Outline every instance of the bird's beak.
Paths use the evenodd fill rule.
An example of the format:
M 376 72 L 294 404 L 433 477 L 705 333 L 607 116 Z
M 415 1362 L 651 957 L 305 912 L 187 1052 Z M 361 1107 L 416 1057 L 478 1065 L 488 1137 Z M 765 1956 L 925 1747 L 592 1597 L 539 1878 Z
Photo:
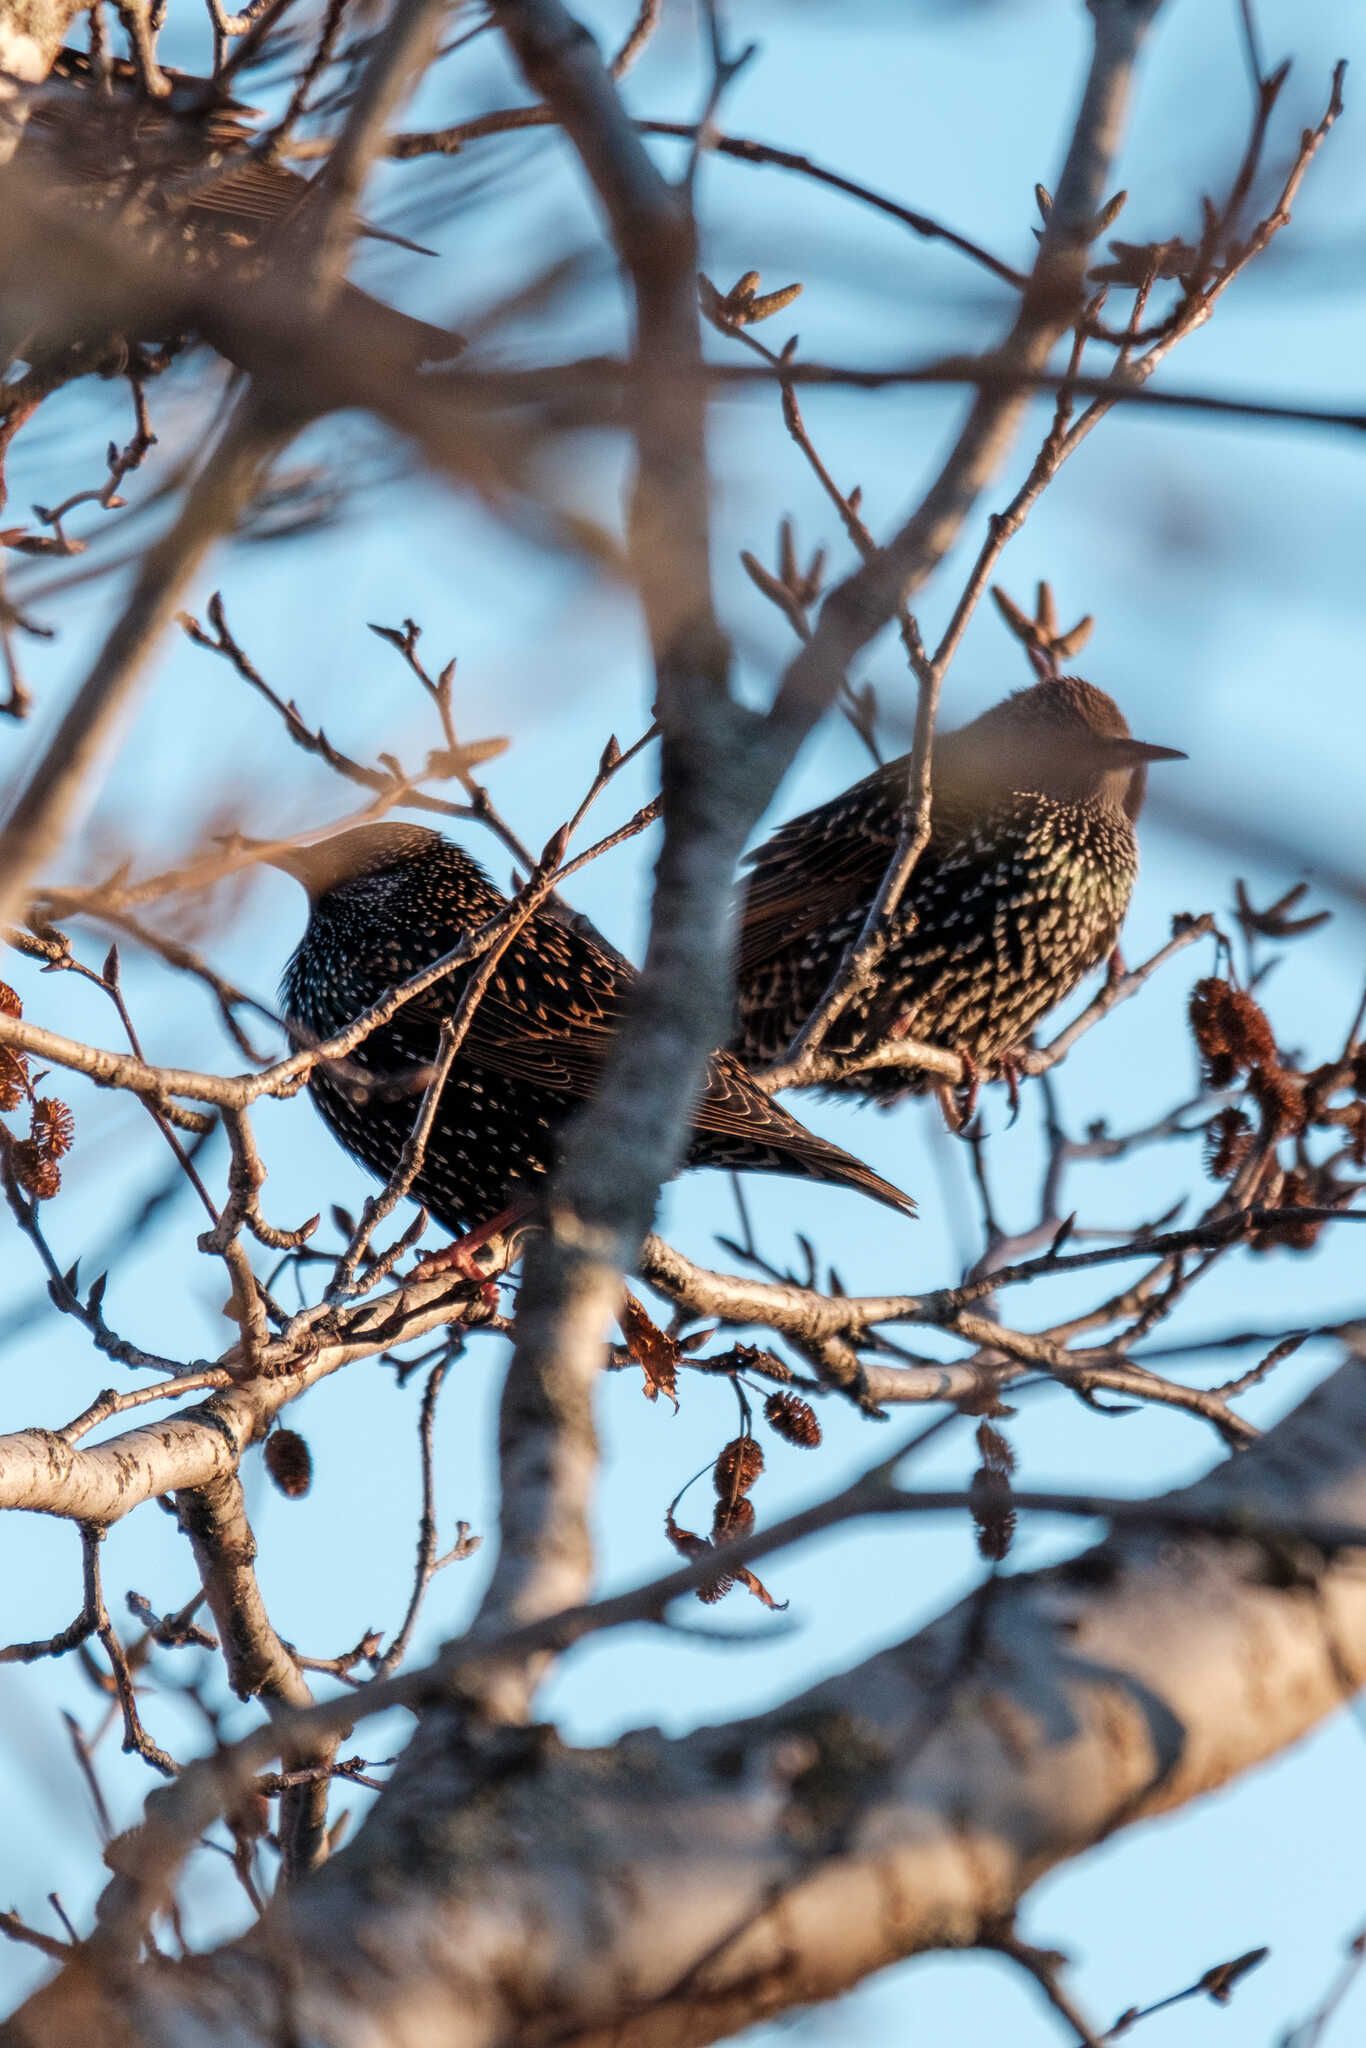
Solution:
M 1115 767 L 1137 767 L 1148 763 L 1162 761 L 1185 760 L 1189 757 L 1180 750 L 1127 737 L 1116 737 L 1104 741 L 1106 755 Z

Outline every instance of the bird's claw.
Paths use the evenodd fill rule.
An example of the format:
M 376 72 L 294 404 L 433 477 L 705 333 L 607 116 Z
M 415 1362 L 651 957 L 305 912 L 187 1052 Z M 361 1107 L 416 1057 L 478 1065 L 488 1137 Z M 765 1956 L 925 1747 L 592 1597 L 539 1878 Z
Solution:
M 964 1050 L 959 1055 L 963 1070 L 961 1080 L 956 1084 L 941 1082 L 936 1090 L 946 1125 L 955 1135 L 964 1136 L 976 1113 L 982 1082 L 981 1069 L 975 1059 Z
M 1023 1065 L 1024 1049 L 1020 1048 L 1002 1056 L 999 1062 L 999 1077 L 1006 1082 L 1010 1109 L 1009 1128 L 1018 1118 L 1021 1105 L 1021 1084 L 1024 1077 Z
M 450 1272 L 479 1289 L 481 1296 L 490 1307 L 497 1307 L 497 1277 L 508 1268 L 517 1255 L 519 1237 L 527 1227 L 529 1203 L 520 1197 L 483 1223 L 471 1229 L 441 1251 L 422 1258 L 407 1277 L 411 1280 L 427 1280 Z M 479 1263 L 480 1254 L 487 1255 L 488 1263 Z

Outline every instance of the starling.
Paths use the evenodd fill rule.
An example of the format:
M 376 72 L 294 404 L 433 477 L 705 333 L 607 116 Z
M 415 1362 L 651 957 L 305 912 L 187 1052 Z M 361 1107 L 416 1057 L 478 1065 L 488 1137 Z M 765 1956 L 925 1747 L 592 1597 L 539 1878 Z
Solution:
M 300 274 L 287 240 L 311 199 L 311 181 L 257 150 L 251 110 L 209 79 L 163 68 L 169 91 L 163 99 L 145 93 L 134 66 L 123 60 L 112 61 L 105 91 L 87 54 L 64 48 L 45 83 L 28 89 L 28 118 L 17 163 L 82 215 L 141 230 L 147 255 L 164 262 L 183 283 L 197 276 L 222 276 L 247 285 L 263 277 L 272 258 L 290 265 L 286 280 L 292 285 Z M 448 360 L 465 345 L 460 336 L 409 316 L 348 285 L 342 293 L 355 336 L 412 365 Z M 414 250 L 419 246 L 362 222 L 358 232 Z M 230 333 L 216 339 L 229 354 Z
M 1134 740 L 1115 701 L 1085 680 L 1055 677 L 1012 695 L 959 730 L 936 739 L 933 757 L 931 831 L 900 904 L 901 925 L 881 961 L 872 987 L 845 1007 L 823 1042 L 827 1054 L 855 1056 L 905 1036 L 951 1048 L 975 1071 L 1011 1060 L 1037 1021 L 1113 951 L 1138 870 L 1135 822 L 1144 799 L 1147 762 L 1185 758 L 1175 750 Z M 905 757 L 880 767 L 837 798 L 787 823 L 751 856 L 739 938 L 739 1027 L 733 1048 L 752 1065 L 779 1059 L 818 1004 L 869 911 L 897 842 L 909 760 Z M 904 1068 L 854 1073 L 830 1086 L 884 1102 L 930 1086 L 930 1077 Z
M 591 938 L 545 911 L 532 915 L 498 961 L 445 1081 L 423 1164 L 410 1192 L 451 1232 L 478 1232 L 531 1194 L 554 1163 L 558 1128 L 594 1092 L 629 985 L 632 970 Z M 282 979 L 281 998 L 292 1033 L 304 1045 L 334 1035 L 390 990 L 437 960 L 506 907 L 506 900 L 464 850 L 424 827 L 382 824 L 359 827 L 275 858 L 310 894 L 311 919 Z M 437 1054 L 440 1022 L 454 1012 L 470 970 L 457 969 L 403 1006 L 338 1064 L 315 1067 L 308 1083 L 318 1109 L 340 1143 L 374 1173 L 388 1180 L 414 1127 L 425 1076 Z M 685 1163 L 788 1174 L 857 1189 L 910 1214 L 910 1200 L 854 1158 L 812 1134 L 764 1094 L 734 1055 L 718 1051 L 711 1061 Z

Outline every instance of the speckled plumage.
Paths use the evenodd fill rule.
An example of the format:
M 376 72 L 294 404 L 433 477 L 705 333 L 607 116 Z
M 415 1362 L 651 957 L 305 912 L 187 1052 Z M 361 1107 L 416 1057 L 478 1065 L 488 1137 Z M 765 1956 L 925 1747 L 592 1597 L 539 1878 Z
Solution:
M 595 1087 L 629 985 L 630 969 L 582 933 L 544 912 L 534 915 L 499 960 L 446 1082 L 423 1166 L 411 1192 L 452 1232 L 476 1228 L 535 1187 L 554 1162 L 558 1128 Z M 421 827 L 382 825 L 355 829 L 281 858 L 313 898 L 309 925 L 281 983 L 282 1002 L 295 1033 L 306 1044 L 333 1035 L 393 988 L 447 952 L 501 909 L 506 900 L 464 850 Z M 387 1079 L 378 1088 L 347 1079 L 344 1069 L 320 1066 L 309 1079 L 314 1101 L 341 1144 L 379 1177 L 390 1177 L 418 1113 L 422 1070 L 436 1057 L 440 1020 L 454 1011 L 469 970 L 458 970 L 406 1004 L 348 1056 L 352 1065 Z M 912 1207 L 905 1197 L 854 1158 L 814 1136 L 757 1088 L 736 1058 L 717 1052 L 711 1063 L 686 1164 L 783 1173 L 855 1188 L 901 1209 Z
M 113 59 L 106 91 L 85 52 L 61 50 L 46 81 L 34 93 L 17 160 L 22 169 L 75 212 L 139 230 L 138 254 L 149 264 L 164 262 L 176 276 L 219 275 L 243 286 L 260 281 L 272 261 L 289 260 L 286 241 L 310 200 L 311 181 L 259 151 L 251 109 L 222 91 L 212 80 L 163 69 L 168 93 L 157 99 L 143 91 L 133 64 Z M 364 336 L 401 361 L 435 362 L 450 358 L 463 346 L 461 337 L 399 312 L 347 284 L 341 299 L 357 328 L 351 346 Z M 357 232 L 414 247 L 402 238 L 357 222 Z
M 1112 698 L 1071 677 L 1039 683 L 935 742 L 931 838 L 913 872 L 900 911 L 914 913 L 913 928 L 892 942 L 870 991 L 854 1000 L 832 1026 L 823 1050 L 850 1055 L 902 1036 L 948 1046 L 985 1067 L 1020 1048 L 1034 1024 L 1113 951 L 1139 866 L 1134 822 L 1142 804 L 1147 760 L 1178 757 L 1134 739 Z M 779 1060 L 816 1006 L 868 913 L 896 844 L 908 763 L 905 758 L 884 765 L 832 801 L 784 825 L 756 853 L 741 912 L 738 1052 L 753 1063 Z M 855 1074 L 833 1086 L 884 1101 L 927 1086 L 927 1079 L 903 1069 Z

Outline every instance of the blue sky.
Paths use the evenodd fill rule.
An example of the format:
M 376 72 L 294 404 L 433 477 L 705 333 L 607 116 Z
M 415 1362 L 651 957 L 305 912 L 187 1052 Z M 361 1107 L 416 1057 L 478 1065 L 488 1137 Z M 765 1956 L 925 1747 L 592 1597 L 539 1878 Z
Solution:
M 1049 575 L 1064 615 L 1097 615 L 1083 668 L 1119 698 L 1137 732 L 1188 750 L 1182 794 L 1268 822 L 1300 855 L 1276 863 L 1191 842 L 1152 810 L 1125 951 L 1150 952 L 1178 910 L 1227 909 L 1234 873 L 1265 899 L 1322 861 L 1361 861 L 1360 557 L 1366 450 L 1317 431 L 1135 416 L 1108 421 L 1046 497 L 1004 559 L 1000 579 L 1021 599 Z M 633 738 L 651 694 L 638 623 L 621 593 L 425 482 L 375 490 L 322 534 L 219 557 L 194 602 L 221 584 L 234 628 L 270 679 L 351 751 L 420 753 L 429 740 L 418 698 L 365 622 L 416 616 L 437 659 L 458 653 L 460 731 L 513 738 L 490 786 L 533 844 L 571 808 L 610 730 Z M 1366 1736 L 1346 1714 L 1269 1769 L 1191 1812 L 1131 1832 L 1035 1890 L 1023 1929 L 1076 1955 L 1075 1989 L 1100 2025 L 1262 1941 L 1274 1954 L 1226 2012 L 1192 2002 L 1145 2026 L 1152 2048 L 1269 2043 L 1317 2001 L 1362 1913 L 1358 1829 Z M 796 148 L 946 219 L 1016 262 L 1028 259 L 1033 182 L 1053 177 L 1085 54 L 1080 6 L 1017 0 L 978 8 L 754 6 L 733 12 L 762 47 L 725 106 L 728 127 Z M 962 1529 L 922 1525 L 848 1531 L 774 1561 L 768 1577 L 792 1608 L 766 1639 L 733 1601 L 717 1620 L 741 1645 L 625 1634 L 568 1659 L 546 1697 L 572 1737 L 590 1742 L 650 1721 L 677 1730 L 766 1704 L 908 1632 L 972 1583 L 975 1555 Z M 718 161 L 702 177 L 705 267 L 721 285 L 748 267 L 807 291 L 771 332 L 799 329 L 809 355 L 878 363 L 989 340 L 1006 314 L 1005 297 L 960 259 L 811 186 Z M 277 1626 L 314 1654 L 396 1624 L 407 1594 L 416 1510 L 416 1389 L 364 1365 L 319 1386 L 292 1417 L 312 1443 L 318 1479 L 305 1503 L 283 1502 L 248 1460 L 264 1583 Z M 88 832 L 153 864 L 229 814 L 254 832 L 319 823 L 348 809 L 346 791 L 283 746 L 268 714 L 218 662 L 176 642 L 144 696 Z M 1168 386 L 1360 403 L 1366 290 L 1366 139 L 1350 101 L 1277 252 L 1162 373 Z M 806 1102 L 800 1112 L 918 1195 L 922 1219 L 910 1225 L 843 1194 L 775 1182 L 754 1190 L 768 1248 L 786 1257 L 796 1229 L 815 1235 L 852 1290 L 953 1279 L 973 1247 L 965 1154 L 923 1105 L 882 1117 Z M 1120 180 L 1132 193 L 1121 231 L 1135 239 L 1192 227 L 1194 193 L 1233 164 L 1248 106 L 1234 0 L 1171 0 L 1147 53 Z M 500 141 L 448 171 L 470 196 L 437 233 L 438 263 L 365 252 L 376 285 L 463 322 L 500 296 L 536 252 L 588 234 L 593 218 L 560 144 L 541 136 Z M 39 1917 L 52 1887 L 79 1918 L 99 1884 L 95 1842 L 55 1707 L 95 1719 L 96 1699 L 71 1665 L 6 1671 L 0 1693 L 0 1899 Z M 834 523 L 766 399 L 716 405 L 718 580 L 748 686 L 761 695 L 789 650 L 782 627 L 735 564 L 741 546 L 768 557 L 781 513 L 843 560 Z M 676 1418 L 622 1375 L 602 1391 L 606 1456 L 598 1517 L 604 1585 L 624 1584 L 666 1563 L 663 1507 L 731 1430 L 728 1392 L 691 1384 Z M 1026 2048 L 1060 2038 L 1032 1988 L 1004 1965 L 972 1957 L 912 1962 L 798 2028 L 809 2042 L 1007 2040 Z M 1162 1410 L 1109 1422 L 1052 1393 L 1023 1402 L 1011 1428 L 1023 1483 L 1151 1492 L 1198 1473 L 1218 1454 L 1210 1433 Z M 1197 956 L 1188 956 L 1084 1044 L 1064 1071 L 1061 1098 L 1076 1129 L 1103 1112 L 1130 1126 L 1171 1105 L 1194 1076 L 1182 1009 Z M 883 531 L 912 503 L 951 435 L 960 397 L 811 395 L 807 420 L 825 457 Z M 196 1222 L 184 1204 L 110 1278 L 110 1319 L 149 1346 L 211 1355 L 224 1344 L 222 1272 L 192 1251 Z M 156 1135 L 129 1103 L 72 1087 L 81 1140 L 48 1226 L 66 1256 L 100 1240 L 164 1173 Z M 1362 1307 L 1361 1260 L 1345 1230 L 1309 1258 L 1237 1259 L 1183 1310 L 1177 1334 L 1322 1319 Z M 1283 1038 L 1320 1058 L 1342 1038 L 1366 955 L 1359 916 L 1341 907 L 1274 977 L 1267 996 Z M 439 1428 L 441 1512 L 488 1530 L 497 1346 L 479 1343 L 448 1381 Z M 0 1636 L 48 1634 L 79 1605 L 75 1533 L 34 1517 L 0 1524 Z M 0 1394 L 3 1427 L 66 1420 L 109 1376 L 74 1327 L 45 1317 L 8 1345 Z M 356 1206 L 366 1186 L 301 1101 L 261 1111 L 271 1219 L 296 1223 L 324 1198 Z M 1320 109 L 1333 57 L 1366 54 L 1356 11 L 1281 0 L 1258 9 L 1268 54 L 1297 56 L 1279 127 L 1283 145 Z M 884 1449 L 883 1434 L 825 1404 L 821 1455 L 775 1447 L 755 1502 L 766 1519 L 833 1486 Z M 222 968 L 268 998 L 302 921 L 292 883 L 263 875 L 215 948 Z M 231 1066 L 207 1005 L 127 954 L 130 998 L 154 1059 Z M 191 1562 L 167 1518 L 145 1508 L 109 1536 L 104 1563 L 112 1598 L 134 1586 L 163 1610 L 190 1594 Z M 12 773 L 81 670 L 114 596 L 100 584 L 62 612 L 62 639 L 32 657 L 39 720 L 0 735 L 0 777 Z M 1076 1185 L 1093 1221 L 1150 1216 L 1197 1180 L 1189 1154 L 1160 1149 Z M 18 505 L 87 483 L 115 422 L 84 395 L 15 484 Z M 629 89 L 640 112 L 688 115 L 699 104 L 689 7 L 676 6 Z M 1026 678 L 989 605 L 973 623 L 945 693 L 954 724 Z M 575 898 L 628 949 L 639 949 L 651 840 L 585 873 Z M 989 1157 L 1007 1219 L 1027 1220 L 1037 1166 L 1037 1101 L 1012 1131 L 992 1098 Z M 9 967 L 34 1019 L 105 1044 L 116 1036 L 96 991 Z M 528 325 L 500 344 L 511 357 L 611 341 L 618 304 L 608 278 L 542 331 Z M 783 816 L 862 772 L 858 741 L 832 719 L 805 752 L 774 809 Z M 732 1222 L 725 1182 L 696 1176 L 669 1190 L 664 1227 L 699 1257 Z M 600 517 L 616 518 L 621 451 L 579 438 L 556 461 L 557 487 Z M 461 1627 L 485 1570 L 480 1557 L 437 1580 L 417 1654 Z M 489 104 L 502 99 L 491 52 L 431 90 L 420 118 L 453 118 L 486 80 Z M 168 1661 L 146 1716 L 172 1749 L 201 1739 L 175 1689 L 191 1668 Z M 1246 1408 L 1264 1421 L 1306 1392 L 1332 1352 L 1308 1346 Z M 224 1878 L 202 1857 L 190 1887 L 190 1927 L 207 1937 L 236 1911 Z M 893 713 L 911 700 L 894 646 L 880 641 L 860 667 Z M 981 527 L 925 596 L 927 633 L 945 621 Z M 107 1751 L 106 1784 L 121 1822 L 135 1815 L 146 1775 Z M 0 1304 L 33 1296 L 30 1256 L 5 1229 Z M 973 1463 L 963 1426 L 920 1469 L 961 1482 Z M 517 236 L 476 188 L 485 163 L 505 175 Z M 11 1997 L 34 1975 L 26 1952 L 0 1949 L 0 1991 Z M 373 433 L 347 422 L 322 438 L 329 451 L 374 451 Z M 400 1725 L 365 1730 L 364 1753 L 384 1757 L 404 1738 Z M 1022 1561 L 1083 1536 L 1026 1531 Z M 1025 1327 L 1051 1314 L 1062 1293 L 1018 1306 Z M 611 41 L 629 10 L 603 5 L 591 14 Z M 1339 2036 L 1362 2028 L 1364 1991 Z

